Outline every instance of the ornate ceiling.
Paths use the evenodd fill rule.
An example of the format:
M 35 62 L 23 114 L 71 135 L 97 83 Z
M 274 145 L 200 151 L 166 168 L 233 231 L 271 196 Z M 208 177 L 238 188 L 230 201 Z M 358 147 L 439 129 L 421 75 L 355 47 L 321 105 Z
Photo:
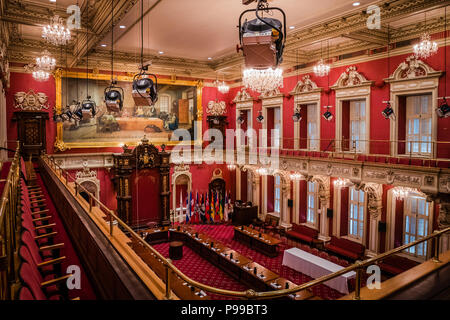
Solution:
M 444 6 L 449 5 L 450 1 L 438 0 L 414 0 L 362 1 L 360 6 L 352 7 L 353 0 L 321 0 L 319 5 L 312 5 L 314 1 L 284 0 L 272 0 L 270 4 L 283 8 L 287 15 L 288 36 L 283 69 L 290 69 L 296 64 L 303 68 L 326 55 L 328 42 L 330 46 L 330 58 L 357 52 L 366 57 L 369 49 L 386 47 L 388 23 L 391 31 L 391 42 L 416 41 L 424 30 L 433 33 L 444 30 Z M 161 74 L 207 78 L 224 77 L 228 80 L 239 79 L 243 61 L 242 54 L 236 54 L 235 47 L 238 41 L 237 23 L 240 12 L 250 7 L 242 5 L 242 0 L 144 0 L 144 61 L 152 61 L 152 71 Z M 25 64 L 30 63 L 45 48 L 52 52 L 60 66 L 85 68 L 87 51 L 91 68 L 110 70 L 111 40 L 111 0 L 78 0 L 82 15 L 82 28 L 75 32 L 69 47 L 62 49 L 46 45 L 41 38 L 41 27 L 49 22 L 51 16 L 58 14 L 63 17 L 69 17 L 65 10 L 68 5 L 77 4 L 77 0 L 57 0 L 56 4 L 47 0 L 0 0 L 0 20 L 1 40 L 7 45 L 9 61 Z M 114 0 L 115 69 L 135 73 L 139 62 L 140 40 L 140 0 Z M 369 30 L 366 25 L 368 15 L 366 10 L 369 4 L 377 4 L 381 9 L 382 28 L 378 30 Z M 87 43 L 86 29 L 89 33 L 89 43 Z M 427 11 L 427 24 L 423 23 Z M 126 26 L 121 30 L 120 25 Z

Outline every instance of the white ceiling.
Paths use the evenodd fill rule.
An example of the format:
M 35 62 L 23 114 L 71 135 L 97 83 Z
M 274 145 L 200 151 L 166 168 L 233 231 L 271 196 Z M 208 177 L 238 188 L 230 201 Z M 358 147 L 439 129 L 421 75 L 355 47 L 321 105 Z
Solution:
M 238 42 L 238 19 L 242 11 L 255 7 L 255 4 L 247 6 L 242 5 L 242 0 L 162 0 L 144 17 L 144 47 L 145 53 L 157 53 L 162 50 L 166 56 L 189 58 L 199 60 L 205 60 L 209 57 L 216 58 L 232 52 Z M 282 8 L 287 14 L 287 26 L 303 27 L 312 24 L 355 10 L 360 10 L 369 3 L 374 2 L 369 0 L 361 0 L 361 6 L 355 9 L 352 5 L 353 0 L 321 0 L 317 2 L 310 0 L 273 0 L 270 5 Z M 120 38 L 115 44 L 114 50 L 130 53 L 137 56 L 140 50 L 140 4 L 136 4 L 119 24 L 127 26 L 126 30 L 115 27 L 115 39 Z M 144 0 L 144 12 L 158 0 Z M 110 46 L 110 37 L 109 33 L 101 43 Z M 254 15 L 250 14 L 248 19 L 253 19 Z M 137 22 L 132 28 L 128 27 Z

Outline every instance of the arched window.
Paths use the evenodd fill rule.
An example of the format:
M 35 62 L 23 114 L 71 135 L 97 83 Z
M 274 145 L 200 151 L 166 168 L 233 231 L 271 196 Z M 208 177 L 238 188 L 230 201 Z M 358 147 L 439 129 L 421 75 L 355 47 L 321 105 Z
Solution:
M 355 238 L 362 241 L 364 236 L 365 214 L 365 195 L 364 191 L 352 187 L 350 188 L 349 203 L 349 208 L 348 231 L 348 236 Z

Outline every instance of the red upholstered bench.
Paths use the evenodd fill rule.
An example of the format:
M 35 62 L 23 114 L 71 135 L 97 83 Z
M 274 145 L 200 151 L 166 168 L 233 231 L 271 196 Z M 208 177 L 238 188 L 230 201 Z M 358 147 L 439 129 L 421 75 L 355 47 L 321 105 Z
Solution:
M 314 229 L 310 228 L 306 226 L 293 223 L 292 225 L 292 229 L 291 230 L 286 232 L 286 236 L 291 239 L 297 240 L 301 240 L 306 242 L 312 244 L 313 240 L 318 238 L 318 231 Z
M 330 243 L 326 244 L 325 247 L 327 250 L 352 259 L 355 260 L 363 258 L 365 250 L 365 246 L 350 240 L 342 238 L 338 238 L 333 236 L 331 239 Z
M 415 261 L 408 259 L 408 258 L 395 255 L 385 258 L 380 264 L 379 262 L 379 267 L 384 271 L 390 274 L 395 275 L 399 274 L 418 265 L 419 263 Z

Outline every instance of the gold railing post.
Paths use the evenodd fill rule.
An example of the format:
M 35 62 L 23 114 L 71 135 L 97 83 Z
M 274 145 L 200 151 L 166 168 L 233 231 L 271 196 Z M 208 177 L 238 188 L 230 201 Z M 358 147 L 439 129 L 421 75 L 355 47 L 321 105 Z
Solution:
M 354 300 L 360 300 L 360 296 L 361 282 L 363 268 L 361 266 L 361 260 L 360 262 L 359 260 L 354 263 L 359 267 L 357 267 L 356 272 L 355 287 L 355 291 Z
M 434 239 L 434 253 L 432 261 L 436 263 L 440 263 L 441 261 L 439 260 L 440 242 L 440 235 L 437 235 Z
M 90 192 L 89 195 L 89 212 L 92 212 L 92 208 L 93 204 L 92 205 L 93 200 Z
M 165 298 L 168 300 L 172 299 L 171 298 L 171 270 L 167 264 L 165 264 L 165 285 L 166 283 L 165 290 Z

